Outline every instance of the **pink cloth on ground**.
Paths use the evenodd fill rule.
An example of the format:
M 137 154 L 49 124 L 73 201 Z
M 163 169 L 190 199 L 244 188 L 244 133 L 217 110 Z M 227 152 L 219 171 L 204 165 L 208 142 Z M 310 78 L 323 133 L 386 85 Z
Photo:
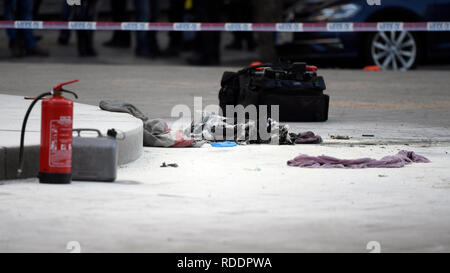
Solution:
M 370 168 L 400 168 L 408 164 L 415 163 L 429 163 L 431 161 L 425 157 L 410 151 L 401 150 L 398 154 L 384 157 L 379 160 L 368 158 L 353 159 L 349 160 L 345 159 L 340 159 L 324 155 L 315 157 L 306 155 L 300 155 L 293 159 L 286 163 L 290 166 L 305 168 L 349 168 L 353 169 Z

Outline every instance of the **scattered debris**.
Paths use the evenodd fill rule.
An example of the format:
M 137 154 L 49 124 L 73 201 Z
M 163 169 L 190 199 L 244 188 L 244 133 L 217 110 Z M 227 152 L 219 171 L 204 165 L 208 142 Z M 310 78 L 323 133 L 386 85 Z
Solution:
M 232 142 L 226 141 L 224 142 L 214 142 L 210 144 L 213 147 L 220 148 L 233 147 L 237 146 L 236 142 Z
M 309 132 L 298 134 L 289 133 L 289 125 L 281 125 L 276 121 L 270 118 L 267 121 L 266 125 L 268 130 L 271 134 L 269 139 L 261 139 L 257 133 L 258 127 L 255 121 L 249 120 L 243 123 L 235 124 L 233 119 L 229 121 L 226 117 L 204 112 L 202 113 L 202 120 L 199 122 L 193 121 L 190 126 L 182 130 L 171 130 L 167 122 L 160 119 L 151 119 L 145 115 L 135 106 L 129 103 L 118 101 L 104 100 L 99 102 L 99 107 L 104 111 L 127 113 L 142 120 L 144 124 L 144 146 L 151 147 L 200 147 L 206 143 L 224 140 L 228 136 L 232 136 L 236 145 L 228 146 L 223 146 L 220 144 L 211 145 L 214 147 L 231 147 L 244 144 L 269 144 L 273 140 L 278 140 L 280 145 L 304 144 L 317 144 L 322 142 L 321 137 Z M 277 127 L 280 129 L 274 132 L 270 129 Z M 256 136 L 256 140 L 251 140 L 250 136 Z
M 381 67 L 376 65 L 369 65 L 371 66 L 366 66 L 362 69 L 365 71 L 381 71 Z
M 386 156 L 379 160 L 368 158 L 350 159 L 352 160 L 345 159 L 341 159 L 324 155 L 320 156 L 310 156 L 302 154 L 293 159 L 286 163 L 290 166 L 304 168 L 348 168 L 352 169 L 371 168 L 400 168 L 412 163 L 429 163 L 431 161 L 425 157 L 410 151 L 401 150 L 397 155 Z
M 319 144 L 323 142 L 321 136 L 317 135 L 310 131 L 308 131 L 306 132 L 297 134 L 291 133 L 290 135 L 291 139 L 294 139 L 294 143 L 297 144 Z
M 261 168 L 244 168 L 244 170 L 249 171 L 255 171 L 260 172 L 261 170 Z
M 331 135 L 331 137 L 330 135 L 331 139 L 340 140 L 349 140 L 350 138 L 349 136 L 337 135 Z
M 174 163 L 170 164 L 166 164 L 164 161 L 160 167 L 163 168 L 170 167 L 177 168 L 179 167 L 178 164 Z

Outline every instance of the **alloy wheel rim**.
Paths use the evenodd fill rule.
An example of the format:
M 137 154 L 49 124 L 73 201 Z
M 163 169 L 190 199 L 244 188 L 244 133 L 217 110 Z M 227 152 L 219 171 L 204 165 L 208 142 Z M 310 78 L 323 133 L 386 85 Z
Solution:
M 375 64 L 386 70 L 408 70 L 413 66 L 417 56 L 417 47 L 415 39 L 410 32 L 403 31 L 401 32 L 379 32 L 373 37 L 371 50 L 372 58 Z

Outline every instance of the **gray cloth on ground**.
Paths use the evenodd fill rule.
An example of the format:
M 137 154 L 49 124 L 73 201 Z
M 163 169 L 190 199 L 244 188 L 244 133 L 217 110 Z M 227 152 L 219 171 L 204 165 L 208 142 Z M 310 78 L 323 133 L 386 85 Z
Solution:
M 140 119 L 144 122 L 148 120 L 148 117 L 143 114 L 137 107 L 129 103 L 125 103 L 120 101 L 104 100 L 105 101 L 100 101 L 99 106 L 102 110 L 104 110 L 112 112 L 117 112 L 128 113 L 134 116 L 135 117 Z
M 431 161 L 425 157 L 410 151 L 401 150 L 398 154 L 384 157 L 379 160 L 368 158 L 353 159 L 349 160 L 345 159 L 340 159 L 324 155 L 320 156 L 316 156 L 300 155 L 286 163 L 290 166 L 305 168 L 348 168 L 352 169 L 371 168 L 400 168 L 412 163 L 429 163 Z
M 122 102 L 120 101 L 104 100 L 99 102 L 99 107 L 103 110 L 113 112 L 129 113 L 135 117 L 141 119 L 144 123 L 144 146 L 155 147 L 170 147 L 174 145 L 176 141 L 176 136 L 170 130 L 166 122 L 162 120 L 158 119 L 150 119 L 146 116 L 135 106 L 131 104 Z

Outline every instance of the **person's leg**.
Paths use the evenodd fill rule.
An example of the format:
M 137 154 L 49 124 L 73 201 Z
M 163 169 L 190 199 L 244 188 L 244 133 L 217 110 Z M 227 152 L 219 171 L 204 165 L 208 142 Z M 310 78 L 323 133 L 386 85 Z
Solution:
M 244 22 L 241 15 L 243 12 L 244 14 L 251 11 L 245 10 L 240 10 L 243 8 L 240 0 L 231 0 L 228 5 L 227 13 L 229 22 L 236 23 Z M 226 48 L 229 49 L 241 50 L 242 49 L 243 37 L 243 32 L 232 32 L 233 39 L 230 44 L 226 45 Z
M 17 9 L 17 1 L 15 0 L 5 0 L 4 5 L 4 14 L 5 20 L 15 20 L 15 16 Z M 14 29 L 7 29 L 6 31 L 8 36 L 10 40 L 16 40 L 17 38 L 17 31 Z
M 111 6 L 112 21 L 117 22 L 125 22 L 129 21 L 129 18 L 127 10 L 127 1 L 121 0 L 110 0 Z M 131 44 L 131 31 L 114 31 L 113 36 L 110 40 L 104 43 L 103 45 L 109 47 L 128 48 Z
M 79 55 L 83 57 L 89 57 L 97 55 L 93 47 L 93 31 L 89 30 L 78 30 L 77 33 L 78 40 L 77 43 Z M 97 0 L 84 0 L 81 2 L 81 6 L 75 8 L 75 21 L 93 21 L 95 20 Z
M 136 21 L 139 22 L 149 22 L 150 20 L 150 8 L 149 1 L 147 0 L 134 0 L 136 16 Z M 137 31 L 136 34 L 137 43 L 136 50 L 136 55 L 141 56 L 150 57 L 148 38 L 147 32 L 145 31 Z
M 42 1 L 43 0 L 34 0 L 33 13 L 33 18 L 35 19 L 39 18 L 39 12 Z
M 188 59 L 188 63 L 192 65 L 216 65 L 220 63 L 220 44 L 221 32 L 199 32 L 196 37 L 195 52 L 193 58 Z M 220 0 L 195 0 L 196 19 L 200 21 L 201 20 L 209 22 L 216 22 L 219 20 L 220 12 Z
M 70 21 L 72 14 L 73 9 L 64 1 L 62 5 L 61 20 L 64 21 Z M 70 40 L 71 32 L 70 30 L 61 30 L 59 34 L 58 41 L 59 44 L 62 45 L 66 45 L 68 44 Z
M 88 55 L 87 53 L 87 49 L 86 45 L 87 45 L 86 31 L 82 30 L 78 30 L 76 31 L 77 37 L 77 47 L 79 56 L 83 57 Z M 89 0 L 82 0 L 80 6 L 75 6 L 73 7 L 74 11 L 74 21 L 84 21 L 87 11 L 87 1 Z
M 87 3 L 86 18 L 85 16 L 86 21 L 94 21 L 96 20 L 97 10 L 98 0 L 89 0 Z M 94 31 L 86 31 L 86 47 L 88 56 L 95 56 L 98 54 L 97 53 L 94 48 Z
M 253 0 L 253 6 L 255 7 L 255 11 L 254 16 L 255 22 L 276 22 L 280 20 L 280 16 L 282 8 L 282 1 L 262 0 Z M 259 32 L 255 35 L 261 62 L 273 62 L 276 58 L 275 44 L 273 32 Z
M 184 18 L 183 19 L 184 15 L 185 1 L 183 0 L 171 0 L 170 2 L 169 15 L 169 21 L 172 22 L 182 22 Z M 169 47 L 166 52 L 171 55 L 177 55 L 181 49 L 182 45 L 182 40 L 183 34 L 182 32 L 172 31 L 169 35 L 170 38 Z
M 254 14 L 253 13 L 254 7 L 252 1 L 243 1 L 241 2 L 242 8 L 239 10 L 242 12 L 239 12 L 240 21 L 245 22 L 253 22 L 254 18 Z M 256 48 L 256 44 L 254 38 L 253 32 L 241 32 L 242 38 L 242 42 L 246 42 L 247 44 L 247 49 L 251 51 L 255 49 Z
M 20 19 L 23 20 L 27 21 L 29 20 L 33 20 L 33 0 L 19 0 L 20 6 Z M 33 31 L 30 29 L 28 29 L 23 31 L 24 37 L 24 45 L 26 50 L 28 50 L 36 47 L 37 43 L 35 36 L 33 35 Z
M 12 56 L 15 57 L 19 57 L 23 56 L 23 51 L 22 46 L 18 38 L 18 35 L 17 30 L 13 29 L 8 29 L 6 30 L 9 40 L 9 47 L 11 51 Z M 4 14 L 5 20 L 15 20 L 15 15 L 17 11 L 17 1 L 15 0 L 5 0 L 4 5 Z
M 150 31 L 152 32 L 148 32 L 149 48 L 150 53 L 155 56 L 160 54 L 160 49 L 158 43 L 157 36 L 157 32 L 155 31 Z M 149 0 L 150 10 L 150 22 L 157 22 L 159 18 L 160 12 L 160 4 L 159 0 Z
M 31 29 L 23 30 L 24 47 L 27 55 L 47 57 L 49 55 L 48 51 L 41 48 L 37 45 L 37 41 Z M 19 9 L 19 16 L 20 20 L 30 21 L 33 20 L 33 0 L 17 0 L 20 4 Z

